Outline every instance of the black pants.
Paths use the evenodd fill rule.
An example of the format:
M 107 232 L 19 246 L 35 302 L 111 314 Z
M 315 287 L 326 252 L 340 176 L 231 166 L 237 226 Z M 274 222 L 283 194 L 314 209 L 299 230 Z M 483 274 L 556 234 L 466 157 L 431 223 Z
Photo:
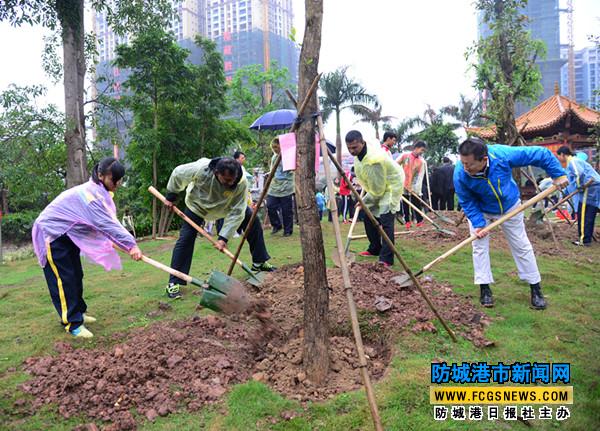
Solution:
M 394 258 L 394 254 L 392 250 L 382 238 L 376 226 L 371 221 L 370 217 L 365 217 L 364 220 L 365 230 L 370 243 L 367 251 L 371 254 L 379 256 L 379 261 L 393 264 Z M 382 226 L 384 231 L 394 244 L 394 226 L 395 214 L 387 213 L 376 218 Z
M 411 222 L 411 213 L 414 219 L 415 218 L 417 223 L 423 222 L 423 217 L 417 212 L 413 210 L 411 206 L 409 206 L 407 202 L 402 201 L 405 223 Z M 421 211 L 421 203 L 411 194 L 410 196 L 404 195 L 404 197 L 408 200 L 417 208 Z
M 280 230 L 283 226 L 284 234 L 292 234 L 293 230 L 293 200 L 291 195 L 280 197 L 276 197 L 269 195 L 267 197 L 267 208 L 270 222 L 274 230 Z
M 447 190 L 440 193 L 432 193 L 432 208 L 435 210 L 443 210 L 454 211 L 454 190 Z
M 192 261 L 195 241 L 198 233 L 191 225 L 183 221 L 179 237 L 175 245 L 172 256 L 171 267 L 186 274 L 189 273 Z M 251 253 L 253 262 L 258 263 L 266 262 L 270 257 L 266 249 L 261 224 L 259 220 L 255 220 L 248 234 L 247 238 Z M 204 225 L 204 220 L 189 209 L 185 208 L 184 213 L 193 221 L 199 225 Z M 244 219 L 237 232 L 239 232 L 245 229 L 252 214 L 251 209 L 247 206 Z M 182 285 L 186 285 L 185 281 L 171 275 L 168 282 Z
M 434 210 L 438 210 L 442 208 L 441 207 L 443 198 L 443 195 L 440 193 L 433 192 L 432 195 L 432 200 L 431 205 Z
M 592 205 L 586 204 L 585 214 L 582 213 L 583 209 L 583 205 L 581 201 L 579 204 L 577 217 L 578 223 L 578 227 L 579 241 L 581 241 L 585 244 L 590 244 L 593 239 L 593 234 L 596 215 L 598 207 Z M 582 218 L 583 220 L 583 231 L 582 228 Z
M 83 288 L 83 273 L 80 256 L 80 250 L 67 235 L 63 235 L 51 243 L 47 255 L 48 261 L 43 269 L 52 301 L 57 312 L 61 318 L 61 322 L 67 331 L 72 331 L 83 324 L 83 313 L 87 310 L 87 306 L 82 296 Z

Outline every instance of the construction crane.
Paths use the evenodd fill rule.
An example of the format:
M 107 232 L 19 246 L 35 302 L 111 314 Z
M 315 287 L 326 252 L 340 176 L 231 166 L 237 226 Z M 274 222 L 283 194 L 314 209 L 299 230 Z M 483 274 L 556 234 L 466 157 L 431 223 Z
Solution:
M 269 28 L 269 0 L 262 0 L 263 6 L 263 58 L 264 68 L 265 72 L 268 72 L 270 67 L 270 51 Z M 270 82 L 265 82 L 264 89 L 264 101 L 265 105 L 270 103 L 272 98 L 272 87 Z
M 567 0 L 567 21 L 568 43 L 568 87 L 569 97 L 574 100 L 576 99 L 575 76 L 575 72 L 574 45 L 573 22 L 573 0 Z

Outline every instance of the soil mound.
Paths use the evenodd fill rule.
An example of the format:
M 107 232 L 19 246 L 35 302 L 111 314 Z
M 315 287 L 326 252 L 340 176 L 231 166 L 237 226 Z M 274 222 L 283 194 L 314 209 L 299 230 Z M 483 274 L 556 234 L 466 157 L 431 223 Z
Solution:
M 181 409 L 195 410 L 220 399 L 230 385 L 252 379 L 264 382 L 283 394 L 300 401 L 325 399 L 338 393 L 358 389 L 362 385 L 340 269 L 328 269 L 330 293 L 330 373 L 324 386 L 317 387 L 303 371 L 303 266 L 294 265 L 284 267 L 268 276 L 260 292 L 251 294 L 254 304 L 250 315 L 196 317 L 182 321 L 158 322 L 145 329 L 136 330 L 124 336 L 114 335 L 119 343 L 109 348 L 77 348 L 66 342 L 56 343 L 57 356 L 27 358 L 23 367 L 34 377 L 19 388 L 34 397 L 29 409 L 34 410 L 45 404 L 55 403 L 61 416 L 85 415 L 108 430 L 133 430 L 140 418 L 153 419 Z M 394 280 L 398 273 L 376 264 L 354 264 L 351 273 L 354 297 L 357 305 L 369 372 L 373 380 L 383 377 L 390 359 L 393 339 L 403 330 L 436 332 L 439 325 L 416 289 L 399 287 Z M 459 334 L 481 347 L 489 344 L 483 336 L 483 328 L 489 321 L 471 302 L 453 293 L 451 287 L 424 276 L 423 286 L 440 312 Z M 27 408 L 24 400 L 18 400 L 19 409 Z M 447 337 L 444 331 L 438 336 Z

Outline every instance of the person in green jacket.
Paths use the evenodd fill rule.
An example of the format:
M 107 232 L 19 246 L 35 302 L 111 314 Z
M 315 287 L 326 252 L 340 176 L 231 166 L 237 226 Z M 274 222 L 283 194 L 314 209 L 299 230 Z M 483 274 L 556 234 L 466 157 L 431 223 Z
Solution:
M 404 170 L 378 146 L 372 145 L 367 145 L 359 131 L 353 130 L 347 133 L 345 139 L 348 150 L 354 157 L 354 170 L 358 181 L 366 193 L 363 201 L 380 223 L 388 237 L 394 242 L 394 226 L 395 214 L 400 211 L 400 203 L 404 182 Z M 368 250 L 359 254 L 363 256 L 379 256 L 379 262 L 387 267 L 393 265 L 393 251 L 381 237 L 379 231 L 369 218 L 365 217 L 364 221 L 366 233 L 370 243 Z
M 248 186 L 241 164 L 229 157 L 211 159 L 203 158 L 195 162 L 178 166 L 173 170 L 167 185 L 167 206 L 171 209 L 179 193 L 186 190 L 184 213 L 197 224 L 203 225 L 205 220 L 216 220 L 224 217 L 223 225 L 219 233 L 216 248 L 220 251 L 225 248 L 228 240 L 234 233 L 245 229 L 252 214 L 247 202 Z M 183 220 L 179 238 L 174 247 L 171 263 L 171 267 L 184 273 L 189 273 L 197 231 Z M 267 262 L 270 258 L 265 245 L 261 223 L 254 222 L 247 236 L 253 262 L 252 269 L 256 271 L 272 271 L 276 268 Z M 181 298 L 180 285 L 186 285 L 185 281 L 171 275 L 166 289 L 169 299 Z
M 293 205 L 294 183 L 294 171 L 283 171 L 282 163 L 280 163 L 276 171 L 268 192 L 267 199 L 267 207 L 269 219 L 272 226 L 272 234 L 275 234 L 283 229 L 283 237 L 291 236 L 293 232 Z M 281 152 L 279 138 L 274 138 L 271 143 L 271 147 L 274 153 L 271 160 L 271 167 Z

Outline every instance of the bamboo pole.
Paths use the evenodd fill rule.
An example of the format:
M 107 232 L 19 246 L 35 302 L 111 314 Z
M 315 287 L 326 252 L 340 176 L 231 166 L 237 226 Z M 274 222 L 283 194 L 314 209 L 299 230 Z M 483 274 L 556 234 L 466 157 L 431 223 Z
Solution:
M 529 173 L 525 172 L 521 167 L 521 171 L 527 179 L 529 179 L 533 184 L 538 195 L 541 191 L 539 186 L 535 180 L 531 166 L 528 166 Z M 559 251 L 560 247 L 557 239 L 550 219 L 546 216 L 547 217 L 543 217 L 549 229 L 556 249 Z
M 267 193 L 276 170 L 281 160 L 281 154 L 279 154 L 273 164 L 258 201 L 257 201 L 256 206 L 246 227 L 237 249 L 234 255 L 236 260 L 238 259 L 247 236 L 257 216 L 257 214 Z M 318 74 L 313 81 L 310 86 L 306 97 L 297 112 L 297 117 L 299 118 L 303 116 L 307 105 L 314 92 L 316 91 L 321 74 Z M 228 276 L 232 273 L 236 262 L 233 260 L 227 272 Z M 298 127 L 298 123 L 294 122 L 290 129 L 290 133 L 295 131 Z
M 531 206 L 532 206 L 559 189 L 554 185 L 549 188 L 506 214 L 488 225 L 479 232 L 481 233 L 486 233 L 510 219 Z M 442 261 L 460 249 L 479 238 L 477 235 L 473 234 L 425 266 L 414 275 L 419 276 L 436 264 Z
M 362 199 L 354 187 L 349 181 L 345 174 L 341 165 L 337 161 L 332 153 L 328 150 L 328 155 L 330 159 L 334 164 L 340 175 L 345 178 L 353 194 L 366 214 L 379 231 L 381 236 L 386 242 L 398 259 L 406 272 L 417 288 L 429 307 L 438 319 L 453 341 L 457 342 L 456 336 L 441 316 L 420 284 L 398 251 L 394 244 L 385 232 L 368 207 L 364 203 Z
M 359 362 L 359 365 L 372 417 L 376 430 L 383 430 L 373 389 L 368 372 L 367 365 L 355 301 L 354 300 L 346 255 L 344 250 L 339 222 L 337 204 L 335 201 L 335 195 L 332 177 L 329 164 L 324 162 L 325 175 L 327 180 L 329 197 L 332 202 L 332 219 L 336 242 L 342 274 L 344 286 L 347 298 L 351 321 Z M 321 116 L 319 113 L 317 120 L 321 150 L 325 162 L 327 149 Z M 344 179 L 349 182 L 348 178 Z

